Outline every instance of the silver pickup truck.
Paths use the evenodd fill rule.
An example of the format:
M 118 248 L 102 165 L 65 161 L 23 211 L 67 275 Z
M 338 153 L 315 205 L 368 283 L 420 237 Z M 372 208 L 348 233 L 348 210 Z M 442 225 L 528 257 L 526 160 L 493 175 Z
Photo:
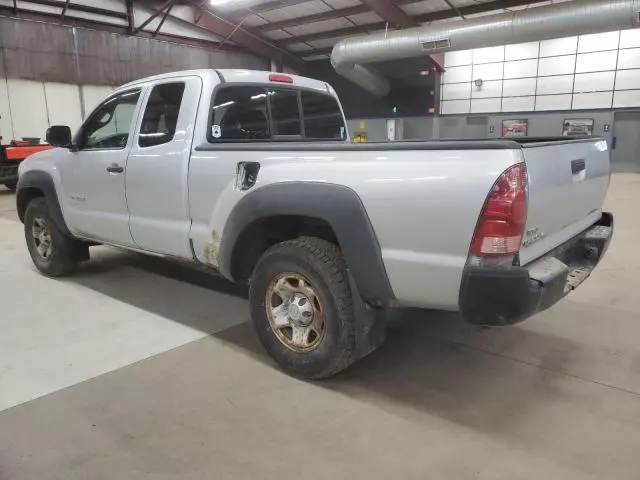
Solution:
M 557 302 L 589 275 L 606 250 L 613 232 L 613 215 L 601 211 L 610 178 L 608 146 L 599 138 L 441 141 L 351 144 L 341 108 L 330 84 L 299 76 L 244 70 L 196 70 L 160 75 L 123 85 L 97 106 L 73 138 L 69 127 L 53 126 L 47 132 L 48 142 L 60 148 L 35 154 L 21 164 L 17 194 L 17 211 L 25 226 L 26 243 L 36 268 L 49 277 L 68 274 L 89 257 L 89 246 L 103 244 L 180 259 L 210 268 L 233 282 L 249 282 L 251 315 L 259 338 L 269 353 L 286 372 L 305 378 L 329 377 L 371 351 L 384 340 L 384 308 L 413 307 L 459 311 L 468 322 L 481 325 L 506 325 L 516 323 Z

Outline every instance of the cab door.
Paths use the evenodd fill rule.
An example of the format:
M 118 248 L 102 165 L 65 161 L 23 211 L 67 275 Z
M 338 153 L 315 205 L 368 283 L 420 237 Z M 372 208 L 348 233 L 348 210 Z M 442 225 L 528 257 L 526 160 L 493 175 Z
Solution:
M 189 240 L 190 221 L 188 197 L 188 174 L 191 146 L 198 105 L 202 87 L 202 80 L 196 76 L 162 80 L 150 85 L 144 100 L 142 117 L 127 162 L 126 188 L 127 200 L 130 213 L 130 230 L 136 244 L 144 250 L 186 258 L 192 258 Z
M 129 230 L 129 214 L 125 193 L 125 183 L 127 164 L 127 158 L 133 143 L 133 134 L 139 109 L 139 105 L 143 92 L 143 88 L 136 88 L 112 95 L 98 106 L 81 128 L 74 140 L 74 148 L 69 150 L 64 161 L 60 163 L 60 172 L 63 184 L 65 213 L 71 230 L 76 234 L 107 243 L 128 246 L 135 246 Z

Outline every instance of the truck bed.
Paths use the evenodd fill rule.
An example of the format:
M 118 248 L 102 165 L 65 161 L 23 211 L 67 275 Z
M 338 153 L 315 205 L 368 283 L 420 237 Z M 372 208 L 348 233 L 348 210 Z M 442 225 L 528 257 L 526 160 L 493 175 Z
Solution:
M 280 142 L 268 143 L 264 142 L 252 143 L 203 143 L 195 147 L 195 151 L 216 151 L 220 150 L 231 151 L 350 151 L 396 151 L 419 150 L 484 150 L 529 148 L 570 143 L 594 142 L 602 139 L 598 137 L 577 138 L 559 137 L 510 137 L 508 138 L 484 139 L 467 139 L 407 140 L 392 142 L 349 143 L 341 141 L 319 142 Z

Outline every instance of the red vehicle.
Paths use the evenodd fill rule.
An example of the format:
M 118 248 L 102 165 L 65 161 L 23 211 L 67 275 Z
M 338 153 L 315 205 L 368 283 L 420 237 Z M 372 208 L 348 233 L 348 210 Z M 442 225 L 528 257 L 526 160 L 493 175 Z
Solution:
M 34 153 L 52 148 L 52 145 L 35 143 L 24 140 L 14 140 L 8 145 L 0 145 L 0 184 L 3 184 L 11 190 L 15 190 L 18 179 L 18 167 L 19 163 L 30 155 Z

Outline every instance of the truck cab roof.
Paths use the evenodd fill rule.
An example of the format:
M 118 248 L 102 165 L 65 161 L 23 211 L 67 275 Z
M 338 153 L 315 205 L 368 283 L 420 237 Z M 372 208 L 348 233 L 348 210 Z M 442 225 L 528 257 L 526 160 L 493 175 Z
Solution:
M 241 69 L 195 69 L 166 73 L 143 78 L 126 84 L 118 88 L 118 90 L 150 82 L 156 82 L 161 80 L 191 76 L 197 76 L 218 82 L 229 83 L 290 85 L 296 87 L 311 89 L 335 95 L 333 88 L 325 82 L 293 74 L 264 71 Z

